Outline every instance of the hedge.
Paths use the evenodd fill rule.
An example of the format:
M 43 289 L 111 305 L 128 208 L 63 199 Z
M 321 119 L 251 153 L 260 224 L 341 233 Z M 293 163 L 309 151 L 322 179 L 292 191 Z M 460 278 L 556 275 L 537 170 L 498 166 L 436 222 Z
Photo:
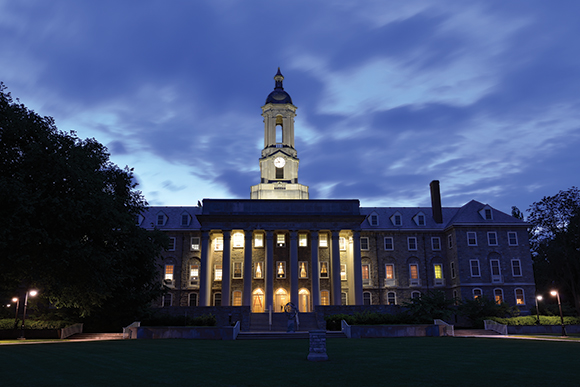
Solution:
M 520 326 L 528 326 L 537 325 L 537 316 L 533 315 L 523 316 L 508 318 L 490 317 L 486 319 L 492 320 L 505 325 Z M 540 325 L 561 325 L 561 320 L 560 316 L 540 316 Z M 564 316 L 564 325 L 580 325 L 580 317 L 576 317 Z
M 158 314 L 145 318 L 141 320 L 141 326 L 217 326 L 217 321 L 214 315 L 210 314 L 204 315 L 198 317 L 184 316 L 174 316 L 166 314 Z
M 73 322 L 62 320 L 45 321 L 41 320 L 31 320 L 27 319 L 25 322 L 25 329 L 35 329 L 39 330 L 44 329 L 61 329 L 74 324 Z M 9 319 L 0 319 L 0 329 L 5 330 L 9 330 L 14 329 L 15 318 L 11 318 Z M 22 320 L 18 319 L 17 328 L 21 327 Z

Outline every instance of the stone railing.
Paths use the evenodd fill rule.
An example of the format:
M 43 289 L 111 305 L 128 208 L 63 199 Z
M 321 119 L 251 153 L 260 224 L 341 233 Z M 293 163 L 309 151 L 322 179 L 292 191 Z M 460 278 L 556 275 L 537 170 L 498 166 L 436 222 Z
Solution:
M 65 327 L 66 328 L 61 329 L 60 336 L 61 339 L 64 339 L 78 333 L 82 333 L 83 329 L 83 325 L 82 323 L 78 323 L 73 325 Z
M 140 327 L 140 322 L 136 321 L 137 322 L 134 322 L 128 326 L 123 328 L 123 339 L 129 339 L 136 338 L 136 334 L 134 338 L 133 336 L 131 328 L 135 328 Z
M 507 325 L 501 324 L 491 320 L 484 320 L 484 326 L 485 330 L 491 330 L 503 335 L 507 335 L 508 333 Z
M 443 331 L 443 335 L 446 336 L 454 336 L 454 325 L 449 324 L 444 321 L 440 319 L 435 319 L 434 322 L 435 325 L 440 325 L 444 327 Z

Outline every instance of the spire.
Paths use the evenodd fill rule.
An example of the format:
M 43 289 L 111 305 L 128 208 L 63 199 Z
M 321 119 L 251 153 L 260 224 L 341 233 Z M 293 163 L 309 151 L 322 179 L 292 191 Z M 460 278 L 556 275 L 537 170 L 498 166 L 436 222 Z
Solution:
M 278 69 L 277 73 L 274 78 L 275 82 L 275 89 L 278 90 L 283 90 L 283 81 L 284 77 L 281 73 L 280 68 L 279 66 Z

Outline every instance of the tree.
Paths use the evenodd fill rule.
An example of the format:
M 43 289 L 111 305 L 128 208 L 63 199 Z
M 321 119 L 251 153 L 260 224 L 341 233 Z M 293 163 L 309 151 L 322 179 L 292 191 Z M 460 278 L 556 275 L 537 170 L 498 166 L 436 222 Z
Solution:
M 573 299 L 576 310 L 580 315 L 580 192 L 577 187 L 573 187 L 566 191 L 561 191 L 556 195 L 549 197 L 544 197 L 541 201 L 533 203 L 528 210 L 530 214 L 528 220 L 532 225 L 530 243 L 531 241 L 534 264 L 534 272 L 538 288 L 546 291 L 555 286 L 570 299 Z
M 157 278 L 158 268 L 155 262 L 165 242 L 161 233 L 147 231 L 137 226 L 135 219 L 145 208 L 146 202 L 134 183 L 132 169 L 121 169 L 109 161 L 107 149 L 94 139 L 80 139 L 74 132 L 66 133 L 58 130 L 52 118 L 40 116 L 22 104 L 14 102 L 0 82 L 0 204 L 0 218 L 3 224 L 0 230 L 0 287 L 7 289 L 38 287 L 55 307 L 76 308 L 81 315 L 86 315 L 109 302 L 124 303 L 132 307 L 145 304 L 162 293 Z

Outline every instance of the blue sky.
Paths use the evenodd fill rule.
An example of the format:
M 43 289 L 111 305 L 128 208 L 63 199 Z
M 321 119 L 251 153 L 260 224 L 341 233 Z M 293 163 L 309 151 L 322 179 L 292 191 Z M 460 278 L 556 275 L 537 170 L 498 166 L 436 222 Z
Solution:
M 458 206 L 475 199 L 509 213 L 513 204 L 525 211 L 532 202 L 579 184 L 580 150 L 580 1 L 440 1 L 250 1 L 148 1 L 0 0 L 0 77 L 14 97 L 40 114 L 53 116 L 60 130 L 75 130 L 82 137 L 93 137 L 108 147 L 113 163 L 134 167 L 139 185 L 150 205 L 194 205 L 203 198 L 249 198 L 251 185 L 259 183 L 259 158 L 264 139 L 261 107 L 274 86 L 273 78 L 279 65 L 285 77 L 284 86 L 298 108 L 296 120 L 296 148 L 300 159 L 299 182 L 310 187 L 310 198 L 358 198 L 363 206 L 430 206 L 428 183 L 440 179 L 443 206 Z

